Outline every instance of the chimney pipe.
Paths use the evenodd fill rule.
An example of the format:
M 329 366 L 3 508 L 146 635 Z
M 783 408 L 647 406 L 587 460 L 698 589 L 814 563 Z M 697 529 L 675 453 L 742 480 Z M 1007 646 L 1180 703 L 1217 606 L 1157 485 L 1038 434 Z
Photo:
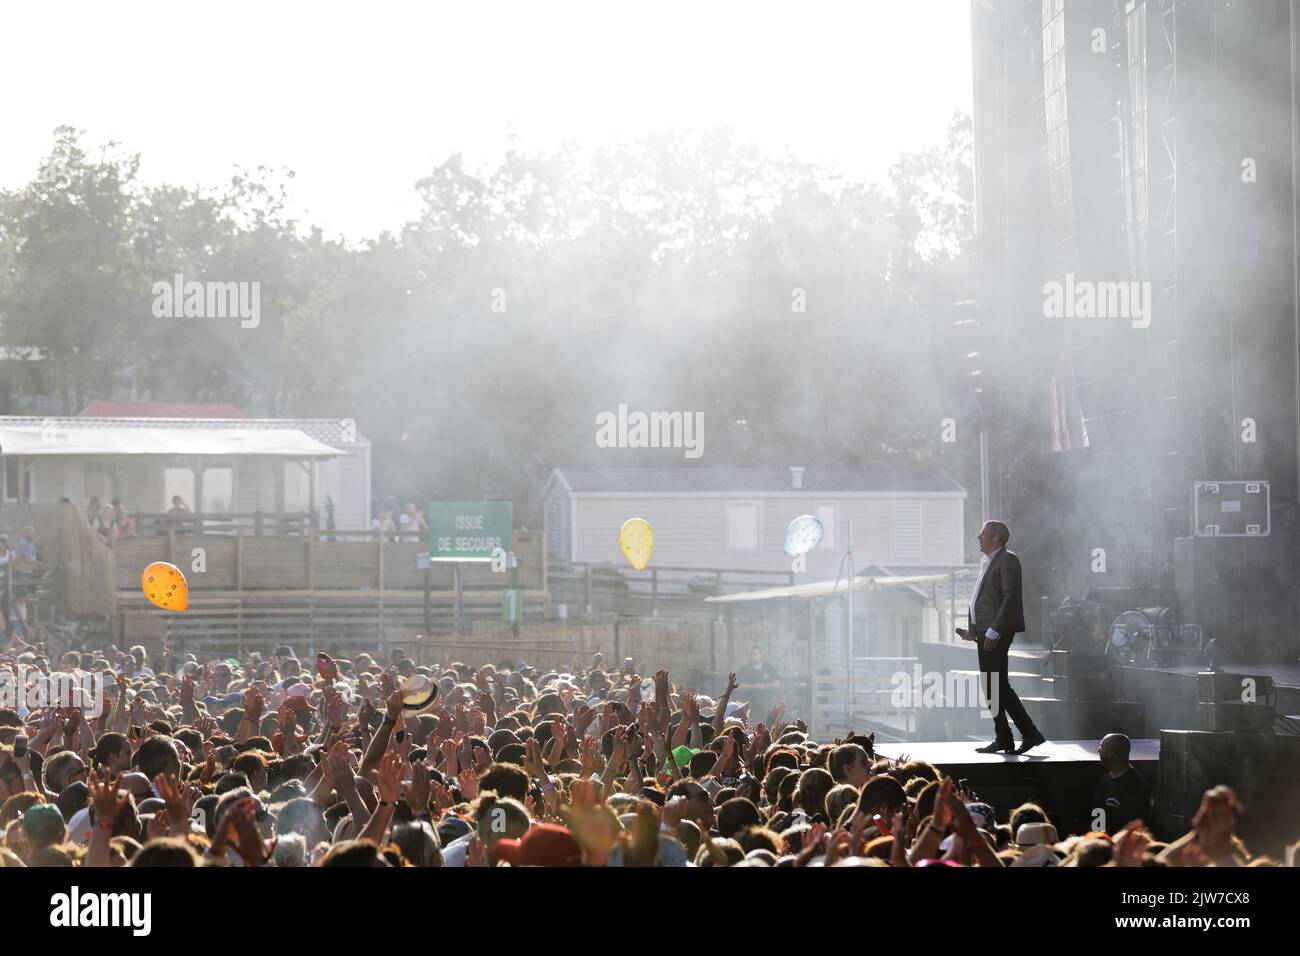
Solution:
M 790 468 L 792 488 L 798 490 L 802 488 L 802 480 L 804 471 L 804 467 L 792 466 Z

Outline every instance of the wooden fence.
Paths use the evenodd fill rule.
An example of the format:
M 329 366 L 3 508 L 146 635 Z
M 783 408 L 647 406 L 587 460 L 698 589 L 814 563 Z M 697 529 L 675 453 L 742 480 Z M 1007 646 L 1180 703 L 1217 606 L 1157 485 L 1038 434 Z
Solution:
M 705 620 L 719 616 L 719 606 L 706 603 L 705 597 L 794 584 L 794 573 L 732 569 L 708 569 L 673 567 L 651 567 L 642 572 L 609 564 L 570 563 L 552 559 L 548 564 L 548 584 L 553 606 L 563 605 L 569 614 L 588 617 L 611 614 L 627 617 L 637 617 Z
M 165 536 L 172 533 L 194 536 L 249 534 L 256 536 L 302 536 L 318 528 L 319 514 L 315 512 L 255 512 L 200 513 L 196 512 L 174 513 L 141 512 L 133 515 L 137 535 L 148 537 Z
M 695 683 L 704 694 L 717 695 L 727 672 L 740 666 L 744 659 L 729 660 L 726 655 L 726 639 L 721 629 L 705 623 L 654 621 L 569 625 L 553 622 L 525 626 L 516 640 L 507 624 L 485 620 L 475 621 L 467 638 L 435 634 L 393 642 L 406 648 L 417 663 L 441 667 L 456 660 L 476 667 L 508 660 L 544 669 L 590 666 L 594 654 L 600 652 L 604 669 L 619 670 L 624 658 L 631 657 L 639 671 L 648 676 L 661 667 L 670 670 L 674 680 Z M 749 646 L 769 647 L 778 636 L 761 623 L 742 626 L 735 642 L 747 656 Z M 788 685 L 797 688 L 801 681 L 793 675 Z
M 457 574 L 463 590 L 491 589 L 499 593 L 504 586 L 536 591 L 546 591 L 546 567 L 543 557 L 543 535 L 539 532 L 515 532 L 514 549 L 519 558 L 518 585 L 513 573 L 494 572 L 487 563 L 461 564 L 435 563 L 428 569 L 417 568 L 417 555 L 427 551 L 427 541 L 393 540 L 404 536 L 392 532 L 362 531 L 308 532 L 300 537 L 251 535 L 240 529 L 233 534 L 188 535 L 172 529 L 166 536 L 123 539 L 113 545 L 117 560 L 117 585 L 120 592 L 138 591 L 141 573 L 148 564 L 161 560 L 177 565 L 185 573 L 191 592 L 265 590 L 354 590 L 455 591 Z

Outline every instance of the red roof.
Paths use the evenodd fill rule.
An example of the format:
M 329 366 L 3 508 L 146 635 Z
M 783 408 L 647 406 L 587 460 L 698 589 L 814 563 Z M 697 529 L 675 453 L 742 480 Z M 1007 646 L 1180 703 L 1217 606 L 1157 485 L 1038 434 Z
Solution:
M 97 400 L 92 402 L 81 412 L 79 417 L 134 418 L 247 418 L 246 414 L 235 406 L 223 403 L 200 404 Z

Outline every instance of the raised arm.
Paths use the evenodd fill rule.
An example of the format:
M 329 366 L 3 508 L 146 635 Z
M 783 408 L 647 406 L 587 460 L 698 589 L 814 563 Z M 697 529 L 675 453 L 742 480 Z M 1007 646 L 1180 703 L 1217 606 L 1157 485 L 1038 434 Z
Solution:
M 380 726 L 374 734 L 368 746 L 362 761 L 360 772 L 363 776 L 379 767 L 386 751 L 393 731 L 402 717 L 402 703 L 400 690 L 394 690 L 388 697 L 386 706 L 387 712 Z
M 402 759 L 395 751 L 389 750 L 383 757 L 381 767 L 370 774 L 378 792 L 378 802 L 365 827 L 359 835 L 358 839 L 368 839 L 380 843 L 392 817 L 396 803 L 401 793 Z
M 716 733 L 720 734 L 725 727 L 726 711 L 732 692 L 739 687 L 736 672 L 729 674 L 726 688 L 718 700 L 713 719 L 712 725 Z

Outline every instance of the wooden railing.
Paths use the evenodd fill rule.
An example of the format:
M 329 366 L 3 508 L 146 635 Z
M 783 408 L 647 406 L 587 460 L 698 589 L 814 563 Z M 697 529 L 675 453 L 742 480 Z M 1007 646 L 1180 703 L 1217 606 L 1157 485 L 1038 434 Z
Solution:
M 566 604 L 576 614 L 611 613 L 628 617 L 677 617 L 711 619 L 719 616 L 719 606 L 704 602 L 705 597 L 794 584 L 794 575 L 790 572 L 757 571 L 752 569 L 708 569 L 662 566 L 653 566 L 640 572 L 610 564 L 572 563 L 552 559 L 548 565 L 548 581 L 553 604 Z
M 164 536 L 170 533 L 193 536 L 248 534 L 256 536 L 301 536 L 318 527 L 319 517 L 317 512 L 255 512 L 202 513 L 195 512 L 175 513 L 138 513 L 133 516 L 137 536 Z
M 545 591 L 546 583 L 541 532 L 516 532 L 514 547 L 519 559 L 518 584 L 513 572 L 495 573 L 487 563 L 455 565 L 435 562 L 429 569 L 417 568 L 417 556 L 427 550 L 427 541 L 395 540 L 414 536 L 397 532 L 351 531 L 309 532 L 301 537 L 263 536 L 248 533 L 188 535 L 172 531 L 167 536 L 120 539 L 114 544 L 119 592 L 138 591 L 142 569 L 155 560 L 175 564 L 185 573 L 190 591 L 305 590 L 452 591 L 458 584 L 462 590 L 499 590 L 513 587 L 533 591 Z

